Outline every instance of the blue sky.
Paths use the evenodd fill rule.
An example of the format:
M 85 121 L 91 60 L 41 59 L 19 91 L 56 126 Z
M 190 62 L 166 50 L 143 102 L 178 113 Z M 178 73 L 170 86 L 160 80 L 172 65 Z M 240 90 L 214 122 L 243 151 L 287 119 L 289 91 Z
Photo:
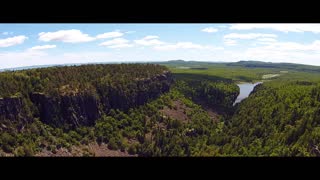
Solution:
M 33 65 L 100 62 L 156 61 L 164 61 L 178 59 L 201 61 L 220 61 L 233 62 L 241 60 L 256 60 L 272 62 L 284 62 L 299 63 L 315 65 L 320 65 L 320 24 L 198 24 L 151 24 L 147 23 L 145 24 L 0 24 L 0 69 Z

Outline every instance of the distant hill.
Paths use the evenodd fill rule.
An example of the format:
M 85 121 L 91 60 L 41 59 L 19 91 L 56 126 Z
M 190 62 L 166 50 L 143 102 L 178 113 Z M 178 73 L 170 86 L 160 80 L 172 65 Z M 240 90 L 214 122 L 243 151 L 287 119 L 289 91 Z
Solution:
M 44 65 L 40 65 L 20 67 L 0 69 L 0 72 L 7 71 L 13 71 L 31 69 L 40 68 L 64 66 L 76 66 L 88 64 L 120 64 L 124 63 L 129 64 L 157 64 L 170 66 L 181 67 L 189 67 L 192 69 L 199 69 L 208 68 L 205 66 L 209 65 L 228 66 L 236 67 L 253 68 L 274 68 L 286 70 L 292 70 L 310 72 L 320 72 L 320 66 L 316 66 L 300 64 L 288 63 L 278 63 L 266 62 L 251 60 L 241 60 L 237 62 L 226 62 L 218 61 L 214 62 L 202 61 L 196 61 L 192 60 L 188 61 L 184 60 L 170 60 L 168 61 L 157 61 L 149 62 L 145 61 L 127 62 L 103 62 L 81 63 L 59 64 Z
M 318 66 L 314 66 L 301 64 L 287 63 L 274 63 L 270 62 L 252 61 L 238 61 L 240 62 L 230 63 L 226 63 L 227 66 L 236 66 L 250 68 L 275 68 L 280 69 L 293 70 L 311 72 L 320 72 L 320 67 Z
M 280 63 L 264 62 L 260 61 L 248 60 L 249 61 L 242 60 L 238 62 L 214 62 L 194 61 L 174 60 L 170 60 L 172 61 L 160 62 L 159 63 L 159 64 L 179 67 L 179 66 L 184 67 L 196 68 L 197 67 L 205 68 L 207 64 L 208 65 L 215 65 L 220 66 L 222 65 L 228 67 L 233 67 L 254 68 L 274 68 L 284 70 L 291 70 L 309 72 L 320 72 L 320 66 L 316 66 L 300 64 L 288 63 Z

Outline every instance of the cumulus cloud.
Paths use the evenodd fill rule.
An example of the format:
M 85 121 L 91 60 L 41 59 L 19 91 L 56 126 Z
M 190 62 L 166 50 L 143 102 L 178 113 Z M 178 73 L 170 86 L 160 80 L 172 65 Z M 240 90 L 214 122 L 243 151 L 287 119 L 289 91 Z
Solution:
M 4 39 L 0 39 L 0 47 L 8 47 L 20 44 L 22 44 L 28 37 L 21 35 L 20 36 L 16 36 Z
M 19 67 L 33 65 L 40 65 L 41 63 L 45 64 L 49 62 L 43 59 L 44 57 L 48 57 L 46 53 L 41 51 L 24 51 L 22 52 L 0 52 L 0 59 L 1 59 L 0 63 L 0 67 L 3 68 Z
M 258 47 L 257 48 L 265 50 L 275 51 L 318 51 L 316 52 L 320 51 L 320 41 L 318 40 L 316 40 L 310 44 L 305 44 L 294 42 L 277 42 L 271 43 L 266 46 L 262 46 Z
M 138 40 L 134 40 L 135 43 L 139 45 L 147 46 L 162 45 L 167 43 L 160 41 L 158 36 L 148 35 L 150 36 L 146 36 L 143 38 Z
M 212 27 L 208 27 L 201 30 L 203 32 L 211 33 L 218 32 L 218 29 Z
M 91 37 L 87 34 L 82 33 L 80 30 L 74 29 L 70 29 L 72 30 L 61 30 L 53 32 L 42 32 L 38 34 L 39 36 L 39 40 L 42 41 L 46 42 L 53 41 L 59 41 L 69 43 L 78 43 L 87 42 L 95 40 L 95 38 L 93 37 Z
M 260 46 L 247 49 L 239 55 L 242 59 L 252 59 L 264 61 L 279 62 L 283 62 L 300 63 L 305 64 L 303 63 L 311 64 L 320 65 L 320 55 L 319 50 L 320 52 L 320 41 L 316 39 L 313 43 L 305 44 L 294 42 L 271 42 L 264 46 Z
M 273 38 L 259 38 L 256 40 L 260 41 L 267 42 L 276 42 L 277 40 Z
M 43 45 L 39 46 L 35 46 L 29 49 L 30 50 L 40 50 L 49 49 L 56 48 L 56 45 Z
M 230 27 L 231 30 L 243 30 L 262 29 L 269 29 L 284 32 L 288 33 L 289 32 L 307 32 L 320 33 L 320 24 L 232 24 Z
M 117 38 L 107 41 L 104 42 L 99 44 L 101 46 L 105 46 L 109 48 L 120 48 L 131 47 L 134 45 L 130 44 L 129 45 L 129 40 L 122 38 Z
M 254 33 L 241 34 L 237 33 L 230 33 L 232 34 L 228 34 L 224 36 L 224 39 L 249 39 L 264 38 L 275 38 L 278 36 L 274 34 L 270 34 Z
M 111 31 L 113 32 L 108 32 L 101 34 L 97 35 L 96 38 L 99 39 L 114 38 L 120 37 L 124 35 L 124 34 L 118 31 Z
M 224 41 L 223 41 L 225 45 L 230 46 L 232 46 L 237 45 L 237 41 L 232 39 L 224 39 Z
M 150 35 L 149 36 L 145 36 L 144 38 L 138 40 L 134 40 L 134 42 L 138 45 L 147 46 L 151 46 L 156 50 L 168 50 L 185 49 L 204 49 L 211 50 L 224 49 L 211 46 L 208 46 L 197 44 L 190 42 L 182 42 L 172 43 L 160 41 L 158 36 Z
M 191 42 L 177 42 L 179 43 L 172 44 L 168 44 L 159 46 L 155 46 L 154 49 L 159 50 L 168 50 L 185 49 L 201 49 L 216 50 L 220 50 L 224 49 L 220 47 L 206 46 L 202 45 L 193 43 Z

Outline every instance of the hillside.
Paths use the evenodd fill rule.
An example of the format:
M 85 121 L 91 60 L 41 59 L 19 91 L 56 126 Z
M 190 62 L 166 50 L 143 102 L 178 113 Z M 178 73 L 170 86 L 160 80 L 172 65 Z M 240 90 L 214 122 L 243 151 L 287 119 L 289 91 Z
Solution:
M 269 62 L 253 61 L 238 61 L 240 62 L 232 63 L 227 63 L 227 66 L 234 66 L 250 68 L 273 68 L 287 70 L 291 70 L 307 72 L 320 72 L 320 67 L 316 66 L 306 65 L 302 64 L 286 63 L 273 63 Z
M 320 105 L 319 92 L 320 83 L 305 81 L 275 81 L 258 85 L 255 89 L 251 96 L 242 102 L 229 122 L 228 126 L 225 130 L 224 136 L 229 139 L 222 143 L 222 147 L 221 151 L 226 155 L 257 156 L 319 156 L 320 154 L 318 147 L 320 143 L 319 134 Z
M 88 65 L 42 68 L 0 73 L 0 156 L 319 156 L 320 140 L 318 136 L 320 100 L 320 76 L 316 72 L 292 71 L 282 73 L 276 68 L 228 67 L 222 64 L 206 65 L 207 69 L 180 69 L 170 65 L 165 66 L 148 64 L 128 64 L 100 65 Z M 233 107 L 233 103 L 239 94 L 239 88 L 235 83 L 258 81 L 275 72 L 281 75 L 266 80 L 255 88 L 251 95 Z M 201 67 L 202 63 L 193 62 L 194 67 Z

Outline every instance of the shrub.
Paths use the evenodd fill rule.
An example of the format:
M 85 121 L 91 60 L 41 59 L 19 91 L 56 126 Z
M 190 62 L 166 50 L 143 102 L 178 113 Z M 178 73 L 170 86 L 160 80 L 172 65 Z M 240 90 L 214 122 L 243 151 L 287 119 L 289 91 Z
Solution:
M 108 146 L 109 149 L 113 150 L 117 150 L 118 148 L 118 146 L 116 142 L 115 138 L 111 138 L 109 141 Z
M 19 147 L 15 149 L 14 154 L 14 156 L 20 157 L 25 156 L 24 148 L 21 146 L 19 146 Z
M 1 136 L 0 138 L 1 146 L 4 151 L 8 153 L 11 153 L 13 150 L 13 148 L 16 144 L 16 140 L 13 136 L 6 132 L 4 132 Z
M 132 155 L 136 154 L 136 147 L 133 145 L 131 145 L 128 150 L 128 152 L 131 156 Z

